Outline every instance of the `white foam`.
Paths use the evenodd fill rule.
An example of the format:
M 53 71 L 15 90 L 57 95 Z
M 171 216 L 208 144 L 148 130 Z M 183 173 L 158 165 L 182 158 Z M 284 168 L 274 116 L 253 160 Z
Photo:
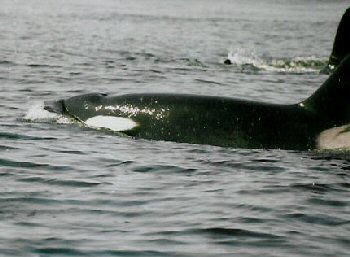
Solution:
M 257 67 L 262 66 L 264 63 L 258 56 L 256 53 L 257 52 L 253 49 L 238 48 L 234 50 L 230 50 L 228 54 L 228 59 L 233 63 L 237 65 L 251 64 Z
M 39 122 L 56 121 L 59 117 L 59 115 L 54 113 L 52 113 L 44 109 L 44 103 L 42 102 L 40 103 L 36 103 L 32 106 L 29 109 L 23 118 L 24 119 L 30 121 Z
M 130 130 L 137 126 L 137 123 L 132 120 L 133 119 L 128 118 L 109 116 L 103 116 L 99 115 L 88 119 L 84 122 L 88 127 L 100 129 L 101 128 L 109 129 L 117 132 Z
M 313 56 L 307 57 L 297 57 L 290 59 L 264 59 L 258 56 L 255 49 L 243 48 L 237 48 L 237 49 L 229 51 L 227 58 L 234 64 L 238 66 L 251 65 L 259 69 L 268 71 L 277 72 L 281 72 L 304 73 L 306 72 L 310 73 L 317 72 L 324 67 L 327 63 L 327 59 L 317 57 Z

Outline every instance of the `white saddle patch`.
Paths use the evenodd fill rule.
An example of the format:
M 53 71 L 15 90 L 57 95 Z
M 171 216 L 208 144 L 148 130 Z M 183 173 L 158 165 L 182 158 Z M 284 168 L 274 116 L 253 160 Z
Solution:
M 88 127 L 100 129 L 101 128 L 110 129 L 110 130 L 118 132 L 130 130 L 137 126 L 138 124 L 131 119 L 129 118 L 118 117 L 110 116 L 103 116 L 99 115 L 88 119 L 84 122 Z
M 343 125 L 345 126 L 331 128 L 321 132 L 317 140 L 317 144 L 319 149 L 350 149 L 350 125 Z

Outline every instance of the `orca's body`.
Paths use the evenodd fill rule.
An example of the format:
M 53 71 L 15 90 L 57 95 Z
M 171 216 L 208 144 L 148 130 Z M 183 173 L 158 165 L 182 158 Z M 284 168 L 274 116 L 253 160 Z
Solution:
M 244 101 L 220 97 L 188 95 L 160 94 L 134 94 L 118 96 L 108 96 L 101 94 L 88 94 L 70 98 L 56 103 L 60 106 L 51 109 L 61 109 L 65 115 L 71 116 L 85 123 L 89 123 L 89 119 L 96 117 L 114 116 L 120 118 L 129 118 L 136 126 L 122 132 L 128 135 L 140 138 L 213 145 L 249 148 L 310 148 L 314 146 L 315 139 L 313 135 L 319 130 L 314 125 L 322 122 L 322 118 L 307 111 L 299 105 L 286 106 Z
M 104 94 L 89 94 L 77 96 L 64 100 L 45 103 L 45 109 L 72 117 L 86 124 L 90 124 L 97 119 L 104 117 L 114 117 L 122 121 L 128 121 L 128 126 L 118 130 L 128 135 L 138 138 L 223 146 L 242 148 L 269 148 L 298 149 L 302 150 L 316 148 L 319 144 L 318 140 L 321 133 L 326 130 L 350 124 L 350 54 L 339 66 L 329 78 L 310 98 L 298 104 L 290 105 L 280 105 L 246 101 L 223 97 L 187 95 L 167 94 L 133 94 L 118 96 L 108 96 Z

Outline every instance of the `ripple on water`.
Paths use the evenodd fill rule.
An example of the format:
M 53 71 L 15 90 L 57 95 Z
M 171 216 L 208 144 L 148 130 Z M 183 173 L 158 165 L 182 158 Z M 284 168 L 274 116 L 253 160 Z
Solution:
M 57 140 L 57 138 L 51 137 L 44 137 L 30 136 L 16 133 L 6 132 L 0 132 L 0 139 L 9 140 L 44 140 Z
M 71 180 L 53 179 L 46 178 L 40 177 L 29 177 L 27 178 L 22 178 L 17 180 L 19 181 L 31 183 L 40 183 L 50 185 L 62 186 L 66 187 L 79 187 L 77 188 L 84 187 L 94 187 L 99 185 L 103 183 L 91 181 L 75 180 L 69 179 Z
M 339 226 L 339 227 L 350 224 L 350 221 L 339 218 L 325 214 L 317 214 L 319 213 L 312 214 L 296 212 L 295 213 L 291 213 L 282 215 L 280 216 L 285 220 L 296 220 L 301 223 L 305 223 L 309 224 L 320 225 L 327 227 L 330 226 L 334 227 L 335 226 Z
M 17 149 L 15 147 L 4 145 L 0 145 L 0 151 L 12 150 Z
M 350 187 L 350 183 L 345 182 L 339 183 L 317 183 L 314 182 L 310 183 L 294 183 L 290 185 L 291 188 L 295 188 L 296 189 L 315 193 L 322 194 L 334 192 L 348 192 L 348 191 Z
M 6 159 L 0 158 L 0 166 L 7 167 L 12 167 L 17 168 L 15 167 L 21 168 L 25 168 L 37 170 L 44 170 L 59 171 L 63 171 L 72 170 L 72 168 L 68 166 L 55 166 L 48 164 L 43 163 L 39 163 L 23 161 L 17 161 Z
M 197 171 L 197 169 L 189 168 L 184 168 L 179 166 L 165 165 L 140 165 L 133 167 L 132 171 L 143 173 L 151 172 L 149 173 L 160 172 L 166 172 L 167 174 L 172 173 L 191 173 Z

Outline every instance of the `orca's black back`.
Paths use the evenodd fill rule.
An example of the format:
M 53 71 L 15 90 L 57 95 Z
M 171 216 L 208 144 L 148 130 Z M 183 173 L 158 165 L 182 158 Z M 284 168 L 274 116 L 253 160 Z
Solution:
M 350 8 L 348 8 L 342 17 L 342 18 L 339 24 L 336 35 L 333 45 L 333 49 L 329 60 L 329 64 L 335 66 L 336 66 L 341 62 L 343 58 L 350 54 Z

